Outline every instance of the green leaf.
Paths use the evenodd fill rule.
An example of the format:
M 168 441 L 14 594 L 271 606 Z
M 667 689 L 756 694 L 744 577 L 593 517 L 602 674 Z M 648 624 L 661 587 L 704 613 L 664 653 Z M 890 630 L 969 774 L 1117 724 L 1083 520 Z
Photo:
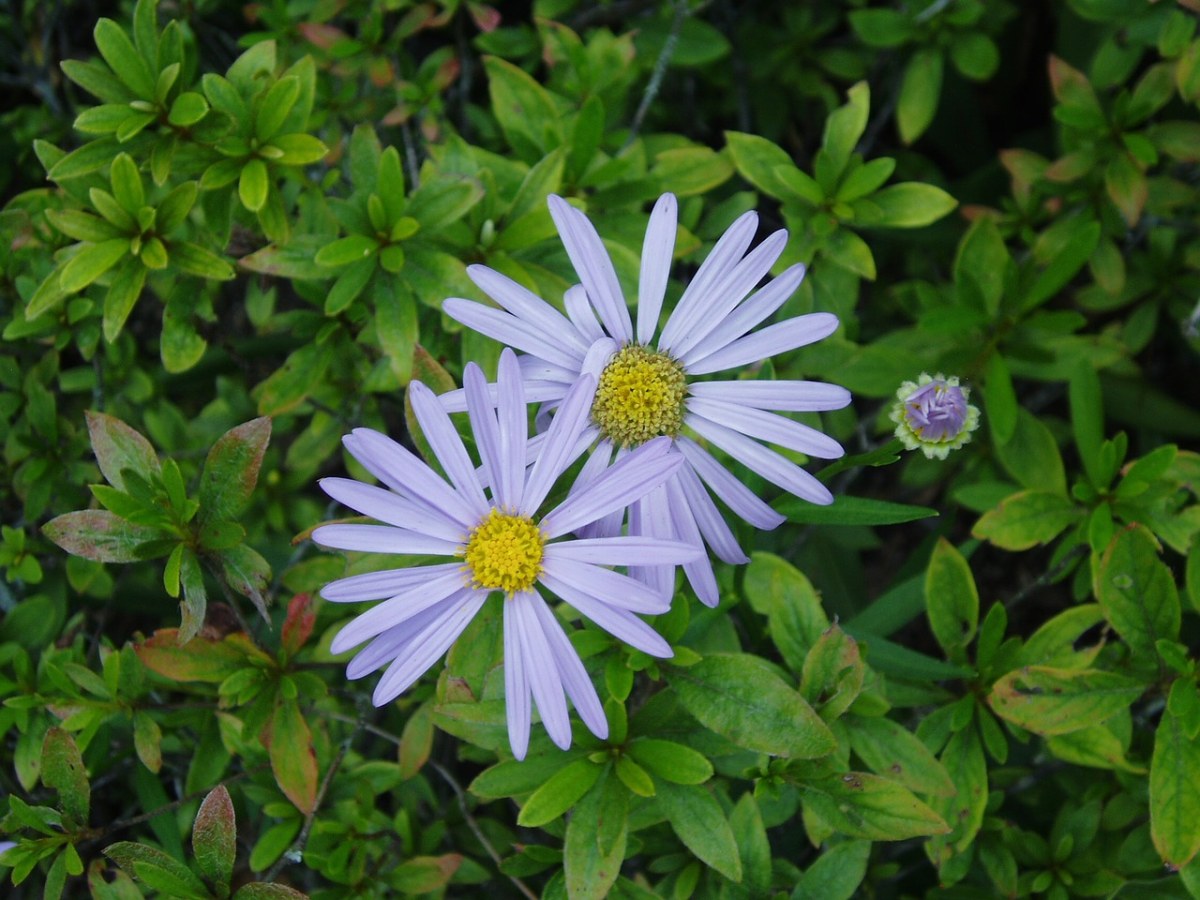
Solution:
M 289 115 L 299 96 L 300 85 L 298 79 L 291 77 L 283 77 L 274 83 L 258 102 L 255 124 L 255 136 L 260 143 L 267 143 L 278 133 L 284 121 Z
M 1022 301 L 1022 309 L 1027 312 L 1050 299 L 1062 289 L 1087 262 L 1094 252 L 1099 242 L 1102 227 L 1098 221 L 1064 220 L 1063 231 L 1058 237 L 1053 248 L 1035 248 L 1041 251 L 1041 257 L 1050 259 L 1047 266 L 1035 279 Z
M 800 690 L 803 697 L 818 710 L 822 720 L 829 721 L 838 718 L 856 699 L 864 685 L 865 669 L 857 643 L 835 623 L 824 632 L 810 650 L 804 662 Z
M 768 617 L 769 634 L 790 669 L 797 673 L 801 671 L 808 653 L 829 625 L 829 620 L 823 608 L 820 596 L 805 575 L 782 558 L 765 552 L 755 552 L 746 570 L 743 585 L 743 594 L 755 611 Z
M 160 629 L 149 638 L 133 646 L 142 664 L 153 672 L 172 681 L 185 682 L 200 682 L 218 684 L 234 673 L 254 663 L 262 666 L 271 663 L 271 658 L 256 647 L 244 633 L 236 632 L 220 640 L 198 637 L 190 641 L 181 643 L 176 629 Z
M 322 142 L 314 136 L 303 133 L 292 133 L 274 136 L 271 140 L 269 146 L 273 147 L 282 153 L 277 160 L 278 164 L 290 166 L 304 166 L 320 161 L 329 153 L 329 148 Z
M 734 167 L 726 155 L 718 153 L 707 147 L 683 147 L 662 151 L 655 156 L 650 175 L 665 185 L 670 185 L 673 192 L 682 197 L 706 193 L 718 187 L 734 175 Z
M 678 784 L 697 785 L 705 783 L 713 774 L 713 767 L 704 755 L 684 745 L 670 741 L 651 738 L 636 738 L 627 745 L 627 753 L 657 778 Z
M 168 120 L 171 125 L 182 128 L 186 128 L 196 124 L 208 114 L 209 104 L 202 94 L 194 91 L 184 91 L 178 95 L 172 103 L 168 116 Z
M 309 814 L 315 807 L 319 773 L 311 733 L 296 701 L 279 699 L 275 708 L 266 739 L 272 771 L 281 790 L 302 813 Z
M 777 145 L 767 139 L 757 135 L 727 130 L 725 134 L 726 144 L 734 165 L 741 176 L 759 191 L 777 199 L 785 199 L 791 194 L 779 177 L 779 172 L 797 168 L 790 155 Z
M 870 47 L 887 48 L 899 47 L 913 38 L 914 28 L 909 16 L 897 10 L 882 8 L 875 9 L 858 9 L 850 11 L 848 17 L 851 27 L 864 43 Z
M 58 793 L 65 826 L 69 831 L 87 827 L 90 808 L 90 785 L 87 771 L 73 736 L 56 726 L 48 729 L 43 743 L 41 762 L 41 778 L 44 784 Z
M 148 541 L 162 539 L 166 534 L 155 528 L 133 524 L 105 510 L 83 510 L 60 515 L 43 526 L 43 532 L 50 540 L 69 553 L 99 562 L 125 563 L 139 561 L 138 547 Z
M 483 61 L 487 75 L 492 111 L 507 140 L 523 159 L 538 159 L 562 144 L 561 111 L 549 93 L 527 73 L 510 63 L 493 56 L 486 56 Z
M 1162 639 L 1178 640 L 1181 621 L 1181 605 L 1172 572 L 1159 558 L 1159 547 L 1153 534 L 1144 525 L 1134 524 L 1117 533 L 1105 551 L 1095 575 L 1095 593 L 1108 622 L 1129 646 L 1136 660 L 1147 662 L 1157 657 L 1156 642 Z
M 865 241 L 854 232 L 846 228 L 838 228 L 829 235 L 822 245 L 822 251 L 829 261 L 864 279 L 874 280 L 876 276 L 876 267 L 873 255 Z
M 1064 498 L 1068 495 L 1064 464 L 1054 434 L 1040 418 L 1021 407 L 1015 407 L 1016 415 L 1014 426 L 1007 440 L 1000 442 L 998 432 L 994 429 L 996 458 L 1012 478 L 1024 488 L 1052 493 Z
M 196 860 L 202 874 L 213 885 L 218 887 L 220 896 L 227 896 L 235 859 L 237 838 L 234 808 L 228 791 L 224 785 L 219 785 L 206 796 L 197 813 L 193 827 L 192 842 Z
M 1182 720 L 1171 712 L 1172 706 L 1169 702 L 1156 730 L 1150 771 L 1149 792 L 1150 826 L 1154 846 L 1168 868 L 1178 870 L 1187 865 L 1200 850 L 1200 743 Z M 1171 693 L 1195 690 L 1195 683 L 1181 677 L 1172 684 Z
M 859 166 L 843 178 L 837 190 L 836 199 L 843 203 L 850 203 L 875 192 L 889 179 L 895 168 L 895 160 L 890 158 L 879 158 Z M 817 202 L 821 202 L 819 196 Z
M 1136 227 L 1149 196 L 1149 185 L 1145 174 L 1138 166 L 1131 157 L 1125 154 L 1118 154 L 1110 160 L 1105 170 L 1105 186 L 1109 197 L 1120 212 L 1129 228 Z
M 171 243 L 170 256 L 172 265 L 182 273 L 212 280 L 232 280 L 235 276 L 235 271 L 227 261 L 214 253 L 196 244 L 188 242 Z M 244 257 L 242 263 L 247 262 Z
M 195 203 L 198 192 L 198 186 L 196 182 L 190 181 L 177 185 L 156 207 L 156 226 L 158 233 L 165 236 L 184 222 Z
M 146 767 L 150 771 L 157 774 L 161 770 L 162 762 L 162 753 L 161 746 L 162 734 L 159 725 L 148 713 L 138 710 L 133 717 L 133 729 L 135 750 L 139 759 Z
M 187 866 L 160 850 L 143 844 L 131 842 L 119 842 L 104 848 L 104 854 L 115 861 L 121 868 L 136 879 L 162 892 L 167 896 L 200 900 L 208 900 L 211 896 L 204 884 Z
M 958 204 L 955 198 L 940 188 L 933 185 L 917 182 L 905 182 L 886 187 L 870 196 L 870 200 L 882 211 L 882 218 L 876 224 L 883 227 L 902 228 L 915 228 L 929 225 L 951 212 Z
M 870 103 L 870 90 L 867 82 L 861 81 L 851 87 L 847 93 L 848 102 L 831 113 L 826 120 L 821 149 L 826 153 L 834 173 L 839 176 L 845 168 L 855 147 L 866 129 Z
M 940 796 L 954 795 L 955 787 L 944 767 L 917 737 L 893 720 L 883 717 L 849 715 L 841 719 L 848 731 L 852 749 L 873 772 L 896 781 L 915 793 Z
M 920 681 L 935 681 L 973 677 L 975 673 L 968 667 L 939 660 L 890 641 L 879 635 L 855 629 L 848 631 L 862 646 L 871 668 L 880 672 L 906 679 Z
M 992 38 L 981 31 L 967 31 L 955 36 L 950 46 L 952 60 L 956 68 L 966 77 L 976 81 L 985 81 L 993 76 L 1001 60 L 999 50 Z
M 147 268 L 131 259 L 119 269 L 112 279 L 104 300 L 103 321 L 103 330 L 105 338 L 110 343 L 115 340 L 141 294 L 147 275 Z
M 1047 543 L 1056 537 L 1079 516 L 1079 512 L 1069 500 L 1061 496 L 1043 491 L 1022 491 L 1004 500 L 999 507 L 984 514 L 972 529 L 972 535 L 1007 550 L 1026 550 L 1036 545 Z
M 851 900 L 858 895 L 857 891 L 866 873 L 871 847 L 870 841 L 849 840 L 824 849 L 798 882 L 791 895 L 791 900 Z
M 76 241 L 99 243 L 119 237 L 120 233 L 110 222 L 89 213 L 77 210 L 60 210 L 48 209 L 45 213 L 47 219 L 54 228 Z
M 258 212 L 266 206 L 270 185 L 269 174 L 265 162 L 258 158 L 247 161 L 241 168 L 238 187 L 240 200 L 245 208 L 253 212 Z
M 62 289 L 72 293 L 82 290 L 108 271 L 129 253 L 129 239 L 120 237 L 93 244 L 87 244 L 66 263 L 59 278 Z
M 940 537 L 933 551 L 925 579 L 926 612 L 933 634 L 951 661 L 965 664 L 967 660 L 966 648 L 974 638 L 978 623 L 979 599 L 970 565 L 958 550 L 944 538 Z
M 119 79 L 140 99 L 150 101 L 154 100 L 156 79 L 146 61 L 120 26 L 110 19 L 102 18 L 97 22 L 93 33 L 97 49 Z
M 939 49 L 923 48 L 912 55 L 903 73 L 897 104 L 896 117 L 898 130 L 902 141 L 906 144 L 911 144 L 924 133 L 931 123 L 939 105 L 944 65 L 944 59 Z
M 850 772 L 804 783 L 803 801 L 828 825 L 847 836 L 877 841 L 896 841 L 913 837 L 947 833 L 950 829 L 940 816 L 899 783 L 867 773 Z
M 899 524 L 937 516 L 938 512 L 932 508 L 902 504 L 871 498 L 837 495 L 833 503 L 825 506 L 819 506 L 788 496 L 777 504 L 778 509 L 793 523 L 808 524 L 858 526 L 875 526 Z
M 836 743 L 832 733 L 800 695 L 779 678 L 765 661 L 755 656 L 739 654 L 711 654 L 692 667 L 672 670 L 669 680 L 684 707 L 704 725 L 742 747 L 777 756 L 805 759 L 817 758 L 833 751 Z
M 665 782 L 659 785 L 656 802 L 678 837 L 696 857 L 734 882 L 742 881 L 742 867 L 734 834 L 719 804 L 704 787 L 677 785 Z
M 306 344 L 289 355 L 283 366 L 265 380 L 258 388 L 258 410 L 260 415 L 273 416 L 284 414 L 299 405 L 320 382 L 333 357 L 332 347 L 328 344 Z
M 129 112 L 129 101 L 135 99 L 135 95 L 102 62 L 65 59 L 59 65 L 69 79 L 108 105 L 118 106 Z
M 328 267 L 340 267 L 363 261 L 369 258 L 378 251 L 379 247 L 378 241 L 365 235 L 359 234 L 352 234 L 327 244 L 318 251 L 314 259 L 318 265 Z
M 983 302 L 984 309 L 993 317 L 999 310 L 1005 284 L 1005 274 L 1013 261 L 996 224 L 989 217 L 980 217 L 972 225 L 960 243 L 955 261 L 954 278 L 959 288 L 959 299 L 964 298 L 963 286 L 968 284 Z
M 253 492 L 271 433 L 271 419 L 260 417 L 237 426 L 222 435 L 211 448 L 206 458 L 201 476 L 198 498 L 201 503 L 197 521 L 201 525 L 211 522 L 236 520 L 244 510 Z
M 110 485 L 124 492 L 126 488 L 122 474 L 123 470 L 132 470 L 144 477 L 161 473 L 161 468 L 156 452 L 151 444 L 142 434 L 119 419 L 108 414 L 89 410 L 85 414 L 91 445 L 102 473 Z
M 174 295 L 164 308 L 160 344 L 160 354 L 164 368 L 167 372 L 174 373 L 184 372 L 196 365 L 203 356 L 207 348 L 207 341 L 198 334 L 192 322 L 188 308 L 190 304 L 177 299 Z
M 104 137 L 87 143 L 61 158 L 50 167 L 47 178 L 60 183 L 67 180 L 96 172 L 111 164 L 117 144 L 114 138 Z
M 927 844 L 927 852 L 940 872 L 945 872 L 958 855 L 968 851 L 980 830 L 988 804 L 989 789 L 987 764 L 977 728 L 966 727 L 953 733 L 941 755 L 942 766 L 949 776 L 954 788 L 951 793 L 932 797 L 931 806 L 945 821 L 953 826 L 949 832 L 933 836 Z
M 606 790 L 610 783 L 621 798 L 627 795 L 614 776 L 607 774 L 584 797 L 570 817 L 565 834 L 563 852 L 563 866 L 568 895 L 574 900 L 602 900 L 616 881 L 624 858 L 627 840 L 627 808 L 619 803 L 607 802 L 612 791 Z
M 1008 673 L 994 684 L 988 698 L 989 705 L 1000 717 L 1030 731 L 1043 735 L 1065 734 L 1097 724 L 1125 709 L 1145 691 L 1141 683 L 1116 673 L 1092 669 L 1069 670 L 1040 666 L 1029 666 Z
M 594 786 L 604 770 L 601 766 L 586 759 L 579 759 L 560 769 L 529 797 L 521 809 L 517 824 L 526 827 L 540 827 L 556 819 L 568 810 Z
M 180 604 L 181 612 L 181 621 L 179 636 L 180 642 L 187 642 L 196 636 L 204 625 L 207 605 L 207 594 L 204 582 L 203 572 L 196 554 L 188 547 L 181 545 L 182 550 L 179 575 L 183 594 Z
M 137 165 L 127 153 L 121 153 L 113 161 L 110 172 L 110 178 L 113 196 L 119 205 L 129 214 L 136 217 L 145 203 L 144 188 Z
M 245 884 L 233 895 L 235 900 L 307 900 L 308 895 L 282 884 L 270 882 L 253 882 Z M 402 870 L 406 876 L 408 872 L 404 867 L 418 862 L 418 858 L 414 858 L 398 866 L 394 874 L 399 875 Z M 300 824 L 298 820 L 293 820 L 295 824 L 295 829 L 289 822 L 279 834 L 285 836 L 288 830 L 298 830 Z M 294 833 L 284 844 L 284 849 L 294 837 Z M 274 859 L 260 867 L 265 869 Z
M 483 186 L 478 180 L 461 176 L 444 175 L 439 177 L 426 180 L 410 195 L 407 206 L 407 213 L 419 223 L 422 230 L 432 233 L 437 233 L 449 225 L 462 219 L 484 196 Z

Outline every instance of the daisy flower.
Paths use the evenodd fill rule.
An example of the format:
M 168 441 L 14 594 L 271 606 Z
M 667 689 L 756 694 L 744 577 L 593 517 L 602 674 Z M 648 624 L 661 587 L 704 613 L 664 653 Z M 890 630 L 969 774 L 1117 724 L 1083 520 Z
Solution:
M 687 460 L 675 475 L 629 508 L 629 533 L 704 542 L 723 561 L 739 564 L 748 560 L 712 499 L 717 496 L 737 515 L 757 528 L 772 529 L 785 520 L 715 459 L 701 442 L 718 448 L 769 482 L 816 504 L 830 504 L 833 495 L 814 477 L 762 441 L 819 458 L 835 459 L 844 453 L 837 441 L 778 412 L 838 410 L 851 401 L 843 387 L 810 381 L 698 380 L 700 376 L 739 370 L 828 336 L 839 323 L 829 312 L 803 315 L 753 330 L 781 307 L 801 283 L 806 268 L 795 264 L 755 291 L 785 248 L 787 231 L 777 231 L 747 253 L 759 223 L 755 212 L 744 213 L 721 237 L 668 316 L 662 314 L 677 230 L 677 199 L 664 193 L 652 211 L 644 239 L 635 323 L 599 235 L 586 216 L 555 195 L 549 198 L 550 211 L 581 283 L 564 296 L 566 315 L 498 272 L 479 265 L 468 267 L 469 276 L 501 309 L 461 299 L 446 299 L 443 310 L 466 326 L 522 351 L 521 366 L 529 398 L 553 409 L 583 375 L 594 375 L 598 384 L 583 438 L 597 443 L 576 487 L 601 474 L 610 461 L 666 436 Z M 706 555 L 683 566 L 699 599 L 711 606 L 719 600 L 715 576 Z M 632 568 L 630 574 L 669 593 L 673 588 L 673 568 L 651 565 Z M 622 522 L 620 509 L 584 534 L 618 534 Z M 441 396 L 447 410 L 462 409 L 465 394 L 460 390 Z
M 541 594 L 547 589 L 625 643 L 656 657 L 672 657 L 670 646 L 635 613 L 657 614 L 669 608 L 657 592 L 608 566 L 691 561 L 701 550 L 677 541 L 637 536 L 576 539 L 570 533 L 641 497 L 666 479 L 684 462 L 667 440 L 650 442 L 543 514 L 538 512 L 561 474 L 577 456 L 595 390 L 595 379 L 583 376 L 568 390 L 531 466 L 527 467 L 527 403 L 515 354 L 507 349 L 501 357 L 497 386 L 491 393 L 479 368 L 471 363 L 465 373 L 467 412 L 483 466 L 477 471 L 447 414 L 427 387 L 416 381 L 408 387 L 415 415 L 446 476 L 445 480 L 411 452 L 377 431 L 361 428 L 344 438 L 344 446 L 384 487 L 342 478 L 321 479 L 322 490 L 343 504 L 384 524 L 330 524 L 314 529 L 313 540 L 326 547 L 367 552 L 451 557 L 447 563 L 399 568 L 343 578 L 326 585 L 321 595 L 333 602 L 383 601 L 345 625 L 330 646 L 335 654 L 369 642 L 349 663 L 347 675 L 356 680 L 390 663 L 374 692 L 374 704 L 385 705 L 409 687 L 448 650 L 494 590 L 504 593 L 505 691 L 509 740 L 515 757 L 524 758 L 528 746 L 532 699 L 553 742 L 565 749 L 572 741 L 566 696 L 594 735 L 604 739 L 609 731 L 602 706 L 578 655 Z
M 957 377 L 922 373 L 917 382 L 904 382 L 899 389 L 889 418 L 896 423 L 895 434 L 909 450 L 920 449 L 928 459 L 946 459 L 950 451 L 958 449 L 970 440 L 972 433 L 979 425 L 980 410 L 968 402 L 969 389 L 961 386 Z

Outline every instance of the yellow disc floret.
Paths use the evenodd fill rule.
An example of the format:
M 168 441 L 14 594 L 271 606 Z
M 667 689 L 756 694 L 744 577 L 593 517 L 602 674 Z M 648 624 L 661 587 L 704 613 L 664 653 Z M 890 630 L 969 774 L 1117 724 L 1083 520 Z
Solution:
M 615 354 L 600 375 L 591 412 L 592 419 L 604 435 L 620 447 L 637 446 L 660 435 L 677 436 L 683 423 L 683 403 L 687 388 L 685 376 L 680 364 L 667 355 L 640 345 L 631 344 L 624 347 Z
M 483 589 L 501 590 L 510 594 L 531 588 L 541 572 L 545 538 L 538 526 L 529 518 L 505 513 L 494 508 L 468 536 L 464 553 L 467 575 L 471 586 Z

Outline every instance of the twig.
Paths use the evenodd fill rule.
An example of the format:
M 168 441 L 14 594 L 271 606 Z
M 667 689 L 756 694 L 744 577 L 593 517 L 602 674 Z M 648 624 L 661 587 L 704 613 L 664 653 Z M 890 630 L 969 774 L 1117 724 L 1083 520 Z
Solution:
M 1005 603 L 1006 609 L 1011 609 L 1035 591 L 1048 584 L 1064 572 L 1089 551 L 1088 544 L 1079 544 L 1074 547 L 1054 566 L 1022 589 Z
M 688 13 L 687 0 L 676 0 L 674 15 L 670 30 L 657 59 L 649 81 L 633 118 L 628 136 L 622 148 L 627 149 L 636 140 L 644 119 L 661 86 L 667 68 L 675 50 L 684 20 Z

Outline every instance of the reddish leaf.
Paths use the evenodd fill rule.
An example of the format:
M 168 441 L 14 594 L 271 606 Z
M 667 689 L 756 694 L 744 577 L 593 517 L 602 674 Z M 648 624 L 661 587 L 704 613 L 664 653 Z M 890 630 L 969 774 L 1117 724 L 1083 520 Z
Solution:
M 90 808 L 90 783 L 80 752 L 73 737 L 61 728 L 54 726 L 47 731 L 42 747 L 41 778 L 44 784 L 58 792 L 61 810 L 68 828 L 87 826 Z
M 258 474 L 271 432 L 271 420 L 266 417 L 261 417 L 233 428 L 216 441 L 207 456 L 202 474 L 198 497 L 200 502 L 199 525 L 211 521 L 229 521 L 235 519 L 244 509 L 256 485 Z
M 150 638 L 135 646 L 135 651 L 145 666 L 163 677 L 180 682 L 194 681 L 219 683 L 231 674 L 249 665 L 269 665 L 272 659 L 253 644 L 249 637 L 242 632 L 231 634 L 219 641 L 199 636 L 183 644 L 178 643 L 178 629 L 160 629 Z
M 310 636 L 314 626 L 316 615 L 312 607 L 312 597 L 307 593 L 301 593 L 294 596 L 289 604 L 286 618 L 282 628 L 282 647 L 289 657 L 294 655 L 304 644 Z
M 303 813 L 309 813 L 315 808 L 318 779 L 318 768 L 310 730 L 295 700 L 281 700 L 277 704 L 265 737 L 273 773 L 280 788 L 292 803 Z
M 234 810 L 230 796 L 224 785 L 220 785 L 205 797 L 196 816 L 192 837 L 192 842 L 196 860 L 204 877 L 223 894 L 227 896 L 236 852 L 236 824 Z
M 423 894 L 438 890 L 446 886 L 461 864 L 464 857 L 458 854 L 446 854 L 438 857 L 419 856 L 410 859 L 401 864 L 394 874 L 394 886 L 407 894 Z
M 401 736 L 398 752 L 398 763 L 404 778 L 410 778 L 422 768 L 430 756 L 434 729 L 432 719 L 433 709 L 431 703 L 425 703 L 415 709 L 405 724 Z
M 160 472 L 160 464 L 153 446 L 143 435 L 119 419 L 101 412 L 87 411 L 86 416 L 92 447 L 103 475 L 111 485 L 120 490 L 125 489 L 121 471 L 130 469 L 144 475 Z
M 138 546 L 150 540 L 159 540 L 166 537 L 166 533 L 156 528 L 131 523 L 107 510 L 81 510 L 60 515 L 43 526 L 43 532 L 51 541 L 73 555 L 100 562 L 121 563 L 135 562 L 141 559 L 135 551 Z

